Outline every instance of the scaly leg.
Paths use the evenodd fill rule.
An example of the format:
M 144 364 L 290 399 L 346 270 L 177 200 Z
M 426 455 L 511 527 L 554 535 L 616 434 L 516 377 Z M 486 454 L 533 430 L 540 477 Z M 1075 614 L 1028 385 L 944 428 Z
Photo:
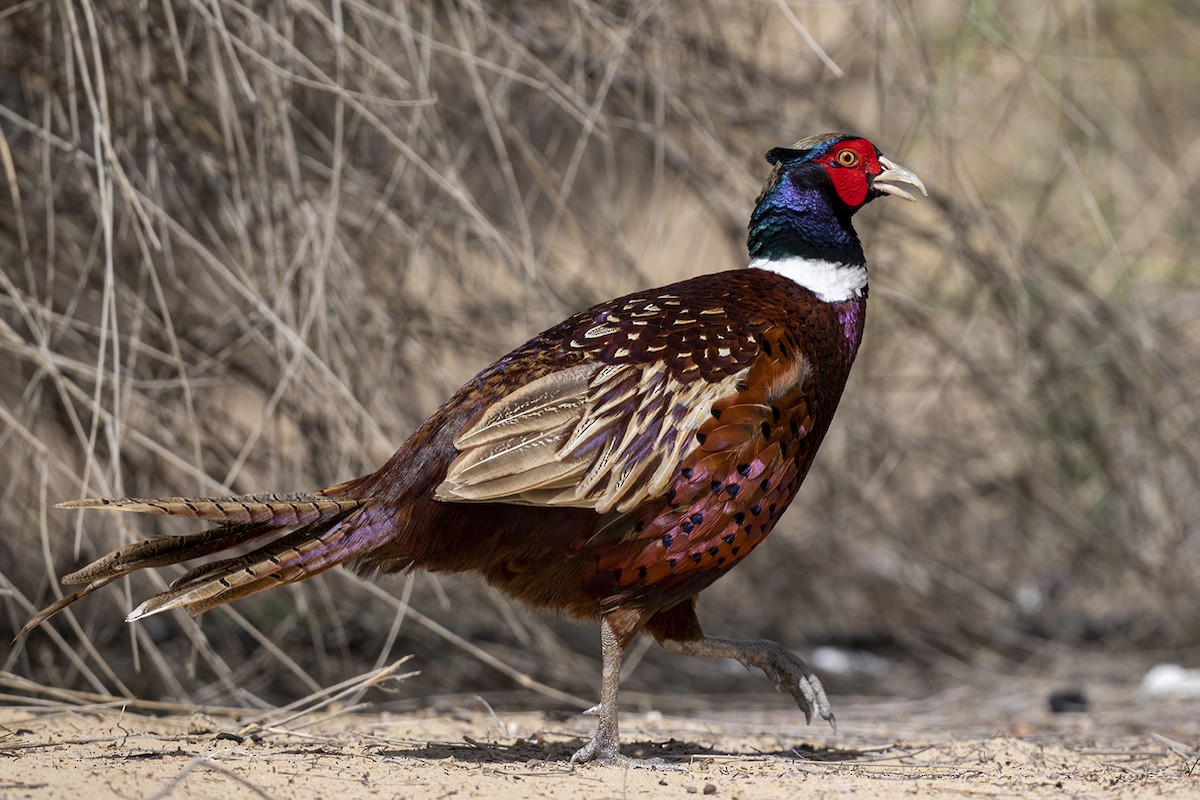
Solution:
M 602 665 L 601 700 L 599 705 L 588 712 L 596 714 L 599 718 L 597 730 L 591 741 L 572 755 L 570 762 L 605 761 L 618 762 L 623 760 L 619 753 L 618 702 L 620 671 L 623 648 L 609 621 L 606 617 L 601 623 Z
M 805 662 L 782 645 L 768 640 L 732 640 L 706 637 L 694 640 L 663 639 L 659 643 L 668 651 L 685 655 L 727 658 L 735 659 L 748 668 L 752 666 L 761 669 L 774 684 L 778 691 L 787 688 L 810 723 L 814 710 L 836 729 L 836 719 L 820 681 Z

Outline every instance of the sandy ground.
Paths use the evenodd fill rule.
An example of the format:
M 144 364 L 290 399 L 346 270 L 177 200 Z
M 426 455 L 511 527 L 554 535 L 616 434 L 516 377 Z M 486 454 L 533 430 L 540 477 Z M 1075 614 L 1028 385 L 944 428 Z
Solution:
M 799 714 L 781 707 L 675 715 L 626 713 L 622 717 L 625 754 L 657 759 L 646 766 L 570 765 L 566 758 L 590 731 L 590 719 L 579 715 L 492 712 L 482 701 L 446 711 L 397 714 L 330 709 L 291 720 L 282 714 L 256 724 L 217 714 L 151 716 L 112 706 L 14 705 L 0 708 L 0 798 L 197 797 L 588 798 L 713 796 L 719 798 L 870 797 L 1200 797 L 1200 700 L 1149 700 L 1122 688 L 1089 689 L 1089 711 L 1051 714 L 1043 692 L 993 688 L 956 691 L 913 703 L 839 702 L 839 733 L 822 726 L 805 726 Z

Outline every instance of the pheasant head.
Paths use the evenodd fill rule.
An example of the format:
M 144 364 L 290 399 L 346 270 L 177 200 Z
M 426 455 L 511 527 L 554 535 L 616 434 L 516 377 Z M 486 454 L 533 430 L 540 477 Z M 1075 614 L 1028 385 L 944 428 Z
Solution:
M 775 167 L 758 199 L 750 221 L 748 242 L 751 265 L 778 270 L 784 264 L 818 263 L 856 268 L 865 282 L 865 256 L 850 220 L 854 213 L 877 196 L 892 195 L 915 201 L 914 196 L 897 184 L 907 184 L 927 195 L 924 184 L 915 174 L 885 157 L 870 141 L 857 136 L 835 133 L 808 137 L 789 147 L 776 147 L 765 155 Z

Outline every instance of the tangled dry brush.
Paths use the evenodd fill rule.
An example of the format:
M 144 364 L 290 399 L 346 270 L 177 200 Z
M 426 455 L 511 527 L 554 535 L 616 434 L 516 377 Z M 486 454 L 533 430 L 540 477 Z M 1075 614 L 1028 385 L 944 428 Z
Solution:
M 60 590 L 54 577 L 154 525 L 46 510 L 50 502 L 95 494 L 153 495 L 321 487 L 373 469 L 422 418 L 478 368 L 569 312 L 621 292 L 744 263 L 744 226 L 772 147 L 827 128 L 867 134 L 928 182 L 933 198 L 917 208 L 878 203 L 862 219 L 874 290 L 866 343 L 833 431 L 797 504 L 767 547 L 705 595 L 712 631 L 750 630 L 798 645 L 847 640 L 920 659 L 1010 663 L 1041 659 L 1046 642 L 1200 646 L 1200 336 L 1195 211 L 1200 205 L 1199 14 L 1190 3 L 736 2 L 245 0 L 19 0 L 0 9 L 0 640 Z M 179 616 L 126 627 L 123 613 L 164 580 L 150 575 L 90 600 L 0 656 L 0 668 L 59 685 L 215 702 L 279 699 L 416 651 L 425 692 L 511 688 L 513 670 L 587 695 L 594 674 L 592 632 L 516 610 L 469 579 L 392 579 L 379 591 L 334 574 L 191 621 Z M 713 670 L 648 654 L 630 686 L 670 688 Z

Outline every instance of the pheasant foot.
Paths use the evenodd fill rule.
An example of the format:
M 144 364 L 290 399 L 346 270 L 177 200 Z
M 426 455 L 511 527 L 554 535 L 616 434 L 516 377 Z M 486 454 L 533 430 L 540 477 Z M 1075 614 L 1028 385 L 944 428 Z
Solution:
M 685 655 L 735 659 L 747 668 L 756 667 L 764 672 L 778 690 L 788 690 L 810 723 L 814 712 L 830 723 L 836 732 L 836 720 L 822 684 L 805 661 L 778 643 L 768 640 L 735 640 L 706 637 L 698 640 L 685 641 L 668 639 L 661 642 L 662 646 L 669 651 Z

